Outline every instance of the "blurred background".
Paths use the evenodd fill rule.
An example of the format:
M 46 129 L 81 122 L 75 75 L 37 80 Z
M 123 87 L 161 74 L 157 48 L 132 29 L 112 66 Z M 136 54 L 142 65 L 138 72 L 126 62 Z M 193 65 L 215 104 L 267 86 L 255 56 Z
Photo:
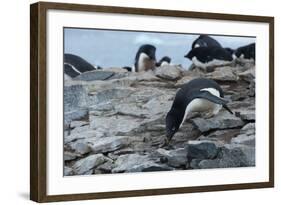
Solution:
M 158 61 L 164 56 L 168 56 L 172 58 L 172 64 L 181 64 L 184 68 L 188 68 L 191 63 L 190 59 L 184 58 L 185 54 L 190 51 L 192 43 L 199 35 L 197 34 L 185 34 L 167 33 L 130 31 L 108 30 L 89 29 L 71 28 L 64 28 L 64 49 L 65 53 L 70 53 L 75 54 L 83 58 L 92 64 L 100 66 L 104 68 L 113 67 L 133 66 L 135 56 L 138 49 L 142 44 L 153 44 L 156 48 L 156 57 Z M 218 41 L 223 47 L 229 47 L 233 49 L 255 42 L 255 37 L 246 37 L 209 35 Z

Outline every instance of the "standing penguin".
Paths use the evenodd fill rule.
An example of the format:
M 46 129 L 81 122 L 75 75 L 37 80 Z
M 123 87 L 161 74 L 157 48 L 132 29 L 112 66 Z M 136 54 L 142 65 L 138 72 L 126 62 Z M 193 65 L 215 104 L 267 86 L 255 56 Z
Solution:
M 65 77 L 68 77 L 73 78 L 85 72 L 95 70 L 101 68 L 95 67 L 85 60 L 77 55 L 71 54 L 66 53 L 65 55 L 64 53 L 64 69 Z
M 166 65 L 169 65 L 171 62 L 171 58 L 167 56 L 164 56 L 163 59 L 162 57 L 160 61 L 156 63 L 156 66 L 159 67 Z
M 144 44 L 146 45 L 142 45 L 138 50 L 135 59 L 134 68 L 135 72 L 146 71 L 150 70 L 154 70 L 156 65 L 156 59 L 155 55 L 156 51 L 156 47 L 153 47 L 155 46 L 148 44 Z
M 211 36 L 205 34 L 201 34 L 193 43 L 192 45 L 192 49 L 199 47 L 209 47 L 213 46 L 218 47 L 222 47 L 220 43 L 214 39 L 210 37 Z
M 171 108 L 166 117 L 166 144 L 168 144 L 176 132 L 177 132 L 184 122 L 188 114 L 194 112 L 199 112 L 206 113 L 206 117 L 211 117 L 219 112 L 222 107 L 223 107 L 227 110 L 232 114 L 233 114 L 231 110 L 227 107 L 227 101 L 223 99 L 224 95 L 222 90 L 220 86 L 214 81 L 210 79 L 202 78 L 197 78 L 183 85 L 181 89 L 177 92 Z

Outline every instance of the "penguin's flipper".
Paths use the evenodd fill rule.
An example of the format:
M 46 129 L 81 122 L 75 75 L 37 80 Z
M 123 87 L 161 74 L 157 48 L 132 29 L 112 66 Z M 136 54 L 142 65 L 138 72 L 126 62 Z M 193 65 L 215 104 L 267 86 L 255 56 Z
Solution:
M 233 113 L 227 105 L 228 101 L 226 100 L 211 94 L 210 92 L 206 91 L 202 91 L 198 92 L 195 96 L 195 98 L 203 98 L 208 100 L 214 103 L 222 105 L 226 110 L 232 114 L 233 114 Z
M 225 108 L 229 113 L 233 114 L 232 110 L 225 104 L 224 106 L 223 104 L 223 108 Z
M 195 96 L 194 94 L 194 98 L 203 98 L 208 100 L 212 102 L 217 104 L 224 105 L 228 103 L 228 101 L 226 101 L 226 100 L 211 94 L 210 92 L 206 91 L 199 91 L 198 94 L 197 92 Z

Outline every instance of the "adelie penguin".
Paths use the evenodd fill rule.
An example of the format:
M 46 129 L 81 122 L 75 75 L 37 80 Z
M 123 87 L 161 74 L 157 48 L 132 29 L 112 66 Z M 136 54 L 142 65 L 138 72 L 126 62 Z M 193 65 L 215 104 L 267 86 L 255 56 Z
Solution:
M 227 101 L 223 98 L 224 96 L 223 91 L 219 85 L 214 81 L 210 79 L 202 78 L 197 78 L 183 85 L 181 89 L 177 92 L 171 108 L 166 117 L 166 142 L 162 145 L 168 145 L 168 144 L 174 135 L 180 128 L 185 121 L 188 114 L 195 112 L 199 112 L 201 114 L 205 114 L 205 117 L 209 118 L 217 114 L 220 110 L 223 107 L 232 114 L 233 114 L 231 110 L 227 107 Z
M 156 63 L 156 66 L 159 67 L 163 66 L 168 65 L 171 63 L 171 58 L 167 56 L 164 56 L 163 59 L 162 57 L 160 61 Z
M 247 61 L 254 62 L 255 60 L 255 43 L 254 43 L 244 46 L 238 48 L 234 53 L 234 57 L 238 60 L 242 61 L 246 61 L 247 63 Z
M 229 50 L 221 47 L 213 46 L 211 47 L 199 47 L 192 49 L 189 53 L 184 56 L 185 57 L 191 60 L 196 67 L 202 68 L 205 70 L 209 67 L 215 67 L 219 66 L 228 65 L 232 63 L 233 61 L 232 52 Z
M 150 70 L 154 70 L 156 65 L 156 59 L 155 55 L 156 51 L 156 47 L 152 45 L 148 44 L 147 44 L 140 46 L 140 47 L 137 52 L 135 57 L 134 70 L 136 72 L 146 71 Z
M 217 41 L 213 38 L 208 35 L 204 34 L 202 34 L 193 42 L 192 47 L 192 49 L 199 47 L 222 47 L 218 41 Z
M 76 55 L 67 53 L 65 54 L 64 55 L 64 73 L 66 78 L 74 78 L 82 73 L 89 71 L 100 69 L 102 69 L 98 66 L 94 66 L 82 58 Z

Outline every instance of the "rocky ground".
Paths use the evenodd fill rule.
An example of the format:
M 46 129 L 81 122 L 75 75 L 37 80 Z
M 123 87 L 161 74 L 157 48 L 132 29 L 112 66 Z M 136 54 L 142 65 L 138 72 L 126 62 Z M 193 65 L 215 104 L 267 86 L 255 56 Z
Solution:
M 112 173 L 158 171 L 194 169 L 240 167 L 255 166 L 255 65 L 236 63 L 230 66 L 218 67 L 203 73 L 198 67 L 190 71 L 184 71 L 180 66 L 167 66 L 157 68 L 154 72 L 132 73 L 113 68 L 106 71 L 95 71 L 83 74 L 72 80 L 65 82 L 64 91 L 64 159 L 65 163 L 64 174 L 69 175 L 99 174 Z M 186 121 L 179 131 L 173 138 L 168 147 L 161 147 L 165 137 L 165 117 L 170 108 L 177 90 L 184 84 L 197 77 L 204 77 L 213 79 L 220 84 L 225 93 L 225 98 L 230 101 L 228 105 L 236 114 L 232 115 L 223 109 L 214 117 L 207 119 L 196 116 Z

